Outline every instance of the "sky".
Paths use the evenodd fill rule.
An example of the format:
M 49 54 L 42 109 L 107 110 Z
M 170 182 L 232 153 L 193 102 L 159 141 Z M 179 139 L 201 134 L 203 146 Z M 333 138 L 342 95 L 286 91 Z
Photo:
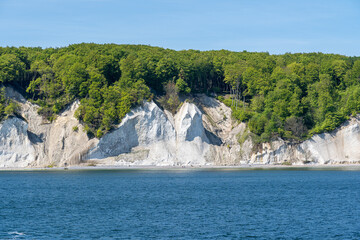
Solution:
M 0 46 L 62 47 L 71 44 L 85 42 L 127 44 L 142 44 L 180 50 L 184 49 L 213 50 L 225 49 L 235 51 L 247 51 L 268 52 L 272 54 L 282 54 L 288 52 L 318 52 L 342 54 L 349 56 L 360 56 L 360 0 L 303 0 L 299 1 L 281 0 L 103 0 L 0 0 Z

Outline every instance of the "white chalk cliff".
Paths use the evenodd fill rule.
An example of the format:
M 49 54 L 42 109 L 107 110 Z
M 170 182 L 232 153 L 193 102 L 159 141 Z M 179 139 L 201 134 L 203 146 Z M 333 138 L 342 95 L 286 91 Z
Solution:
M 14 117 L 7 119 L 0 124 L 0 168 L 35 167 L 81 165 L 117 166 L 128 165 L 179 166 L 261 164 L 281 164 L 285 163 L 298 164 L 337 164 L 360 163 L 360 117 L 354 117 L 333 132 L 316 135 L 300 144 L 292 144 L 280 140 L 263 144 L 255 150 L 250 137 L 240 144 L 238 140 L 247 129 L 245 124 L 232 121 L 230 108 L 213 98 L 203 95 L 195 96 L 194 103 L 184 102 L 178 112 L 174 115 L 160 108 L 153 102 L 147 102 L 129 112 L 116 129 L 106 134 L 100 139 L 89 139 L 83 130 L 82 126 L 73 115 L 80 103 L 75 102 L 52 122 L 48 122 L 37 114 L 38 107 L 25 100 L 20 94 L 8 87 L 6 91 L 7 96 L 18 102 L 21 108 L 21 118 Z
M 30 141 L 28 137 L 28 124 L 22 120 L 18 118 L 11 118 L 4 121 L 0 126 L 0 167 L 26 167 L 30 165 L 34 161 L 35 157 L 35 150 Z
M 318 134 L 300 144 L 294 144 L 286 143 L 281 140 L 270 143 L 262 144 L 262 152 L 253 154 L 251 160 L 252 163 L 270 164 L 287 162 L 297 164 L 309 163 L 324 164 L 344 164 L 348 163 L 356 164 L 360 164 L 360 115 L 354 117 L 344 123 L 337 129 L 329 133 Z
M 132 164 L 139 165 L 155 165 L 159 166 L 164 165 L 202 165 L 207 164 L 207 160 L 204 155 L 208 151 L 209 145 L 202 122 L 202 114 L 198 108 L 193 104 L 185 102 L 178 113 L 173 117 L 170 113 L 166 113 L 159 108 L 154 102 L 145 102 L 142 106 L 135 109 L 129 113 L 115 130 L 101 138 L 98 144 L 94 148 L 90 150 L 85 159 L 97 160 L 98 163 L 116 165 Z

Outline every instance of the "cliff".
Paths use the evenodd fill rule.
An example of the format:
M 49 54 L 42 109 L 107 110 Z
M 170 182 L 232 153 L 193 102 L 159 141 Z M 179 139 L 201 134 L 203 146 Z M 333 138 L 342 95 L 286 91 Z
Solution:
M 282 163 L 286 162 L 296 164 L 308 163 L 325 164 L 360 164 L 360 116 L 358 116 L 350 119 L 333 132 L 318 134 L 300 144 L 293 144 L 287 143 L 281 140 L 270 143 L 262 144 L 263 151 L 253 154 L 251 162 L 255 163 L 270 164 Z
M 260 164 L 309 164 L 313 163 L 322 164 L 335 164 L 360 163 L 360 117 L 352 118 L 335 131 L 314 136 L 310 139 L 299 144 L 287 143 L 280 139 L 254 148 L 251 138 L 246 139 L 240 144 L 238 140 L 247 131 L 246 124 L 233 122 L 231 118 L 231 110 L 222 103 L 212 98 L 202 95 L 195 96 L 193 104 L 185 101 L 175 115 L 162 109 L 153 102 L 146 102 L 141 106 L 132 110 L 113 131 L 109 132 L 100 139 L 89 139 L 83 130 L 82 126 L 73 115 L 80 103 L 75 102 L 59 115 L 56 120 L 50 123 L 37 114 L 38 107 L 25 100 L 21 95 L 10 88 L 6 88 L 6 95 L 19 103 L 21 118 L 14 117 L 6 120 L 0 124 L 0 167 L 35 167 L 77 165 L 109 165 L 113 166 L 132 165 L 177 166 Z

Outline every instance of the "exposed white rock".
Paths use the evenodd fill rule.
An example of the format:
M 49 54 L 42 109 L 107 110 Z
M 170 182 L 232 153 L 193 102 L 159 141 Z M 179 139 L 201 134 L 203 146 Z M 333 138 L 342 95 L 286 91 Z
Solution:
M 24 121 L 18 118 L 10 118 L 4 121 L 0 126 L 0 167 L 26 167 L 30 165 L 34 161 L 35 151 L 30 141 L 27 130 L 28 130 L 28 124 Z
M 206 138 L 205 132 L 202 121 L 202 114 L 195 104 L 190 104 L 192 103 L 185 102 L 182 106 L 179 111 L 175 116 L 175 126 L 177 135 L 176 138 L 177 142 L 192 141 L 198 138 L 204 141 L 208 141 L 207 136 Z
M 20 113 L 22 118 L 10 118 L 0 123 L 0 167 L 42 167 L 50 165 L 59 166 L 85 164 L 94 163 L 98 165 L 151 165 L 155 166 L 214 165 L 265 164 L 282 164 L 286 162 L 294 164 L 314 163 L 323 164 L 335 164 L 360 163 L 360 116 L 350 119 L 334 132 L 315 135 L 310 139 L 299 144 L 291 144 L 280 139 L 254 147 L 251 137 L 245 137 L 248 131 L 244 123 L 239 124 L 232 121 L 230 108 L 215 99 L 200 94 L 194 98 L 194 103 L 184 102 L 177 114 L 173 115 L 169 112 L 161 109 L 153 102 L 147 102 L 129 112 L 116 129 L 106 134 L 99 140 L 95 138 L 89 139 L 84 132 L 81 124 L 73 116 L 80 103 L 76 101 L 70 106 L 51 123 L 41 117 L 38 113 L 38 106 L 27 101 L 18 93 L 10 88 L 6 88 L 6 95 L 19 103 L 21 109 Z M 244 139 L 240 145 L 239 138 Z
M 189 165 L 193 164 L 198 165 L 205 165 L 207 162 L 206 155 L 209 150 L 209 140 L 206 135 L 202 119 L 202 113 L 195 104 L 191 103 L 185 102 L 182 106 L 179 111 L 175 116 L 176 142 L 176 155 L 177 161 L 182 165 Z M 207 161 L 211 164 L 211 160 Z
M 185 102 L 179 111 L 174 117 L 169 113 L 165 114 L 154 102 L 146 102 L 141 106 L 131 111 L 123 120 L 117 129 L 106 135 L 99 141 L 98 145 L 91 150 L 87 156 L 87 160 L 96 160 L 98 164 L 111 165 L 126 165 L 130 164 L 139 165 L 155 165 L 159 166 L 166 165 L 202 165 L 206 164 L 205 156 L 208 149 L 208 142 L 202 122 L 202 112 L 193 104 Z
M 125 116 L 118 128 L 102 137 L 97 146 L 89 152 L 87 159 L 95 159 L 99 160 L 117 156 L 123 154 L 129 153 L 137 146 L 151 148 L 152 150 L 150 154 L 146 158 L 158 158 L 158 161 L 163 161 L 163 158 L 167 158 L 169 153 L 168 148 L 171 143 L 169 143 L 175 139 L 175 132 L 174 128 L 162 110 L 153 102 L 146 102 L 144 105 L 133 110 Z M 159 142 L 164 143 L 159 146 Z M 160 150 L 162 154 L 158 154 Z M 137 161 L 135 159 L 130 161 Z
M 246 126 L 243 122 L 239 124 L 231 118 L 231 109 L 221 102 L 211 97 L 201 94 L 196 96 L 196 101 L 204 113 L 203 116 L 203 120 L 204 126 L 208 133 L 211 144 L 210 150 L 207 154 L 207 160 L 216 165 L 238 165 L 243 163 L 247 163 L 250 158 L 252 147 L 252 141 L 249 139 L 240 146 L 238 139 L 246 131 Z
M 43 167 L 50 165 L 58 166 L 69 165 L 76 165 L 80 163 L 83 157 L 98 141 L 97 139 L 89 139 L 84 131 L 82 126 L 74 116 L 75 111 L 80 103 L 76 101 L 59 115 L 56 120 L 51 123 L 38 114 L 39 107 L 27 101 L 17 92 L 10 88 L 6 88 L 6 96 L 18 102 L 20 106 L 20 114 L 28 123 L 24 122 L 28 134 L 19 134 L 28 147 L 29 143 L 31 147 L 25 148 L 18 140 L 16 145 L 22 155 L 17 154 L 17 158 L 12 157 L 9 161 L 4 154 L 0 154 L 0 167 L 6 160 L 6 167 L 19 167 L 18 161 L 23 162 L 21 166 Z M 17 134 L 13 134 L 11 137 L 7 136 L 5 138 L 6 142 L 14 143 L 13 138 L 17 138 Z M 18 122 L 23 120 L 17 119 L 14 125 L 11 121 L 9 125 L 13 124 L 15 128 L 19 126 Z M 10 147 L 4 147 L 4 152 L 6 148 L 9 153 Z M 77 131 L 72 130 L 74 127 L 78 127 Z M 6 120 L 2 125 L 6 124 L 8 120 Z M 29 152 L 28 148 L 33 150 Z
M 338 129 L 330 133 L 325 133 L 316 135 L 301 144 L 300 147 L 307 155 L 307 160 L 318 163 L 323 164 L 354 163 L 360 163 L 360 117 L 359 115 L 355 118 L 353 118 L 345 123 Z
M 71 106 L 58 116 L 56 120 L 51 124 L 46 136 L 47 140 L 46 142 L 45 149 L 47 149 L 45 156 L 43 158 L 44 161 L 51 161 L 51 163 L 56 163 L 56 165 L 62 166 L 66 164 L 71 165 L 75 165 L 80 163 L 83 159 L 88 150 L 98 143 L 98 139 L 94 138 L 93 139 L 89 139 L 84 131 L 82 126 L 74 116 L 75 110 L 79 107 L 79 102 L 75 101 Z M 78 130 L 74 131 L 75 126 Z
M 318 134 L 300 144 L 293 144 L 287 143 L 281 140 L 270 143 L 262 144 L 262 151 L 253 154 L 250 163 L 273 164 L 280 164 L 286 162 L 297 164 L 311 163 L 322 164 L 343 164 L 360 163 L 360 115 L 346 122 L 338 129 L 330 133 L 326 133 Z

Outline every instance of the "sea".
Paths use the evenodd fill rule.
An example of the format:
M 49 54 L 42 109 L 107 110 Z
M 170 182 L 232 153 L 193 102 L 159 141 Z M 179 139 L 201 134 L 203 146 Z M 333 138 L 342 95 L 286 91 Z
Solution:
M 193 170 L 106 170 L 0 171 L 0 239 L 360 239 L 360 171 L 295 169 L 277 170 L 248 169 L 228 170 L 197 169 Z

